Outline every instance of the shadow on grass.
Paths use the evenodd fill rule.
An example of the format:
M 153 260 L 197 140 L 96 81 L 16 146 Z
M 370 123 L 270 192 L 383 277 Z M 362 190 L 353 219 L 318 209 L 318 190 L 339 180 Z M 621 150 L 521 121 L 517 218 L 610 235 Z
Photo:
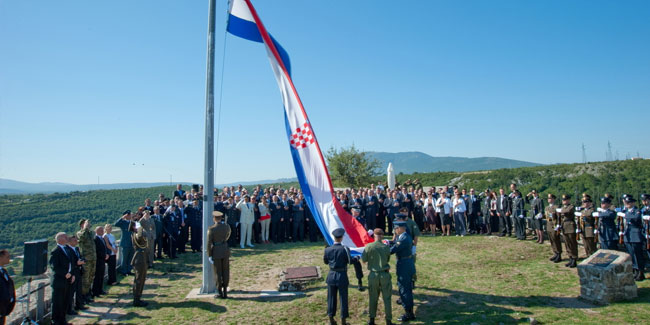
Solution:
M 230 300 L 243 301 L 266 302 L 286 302 L 308 297 L 308 295 L 304 292 L 300 292 L 299 294 L 286 296 L 259 296 L 263 291 L 245 291 L 237 290 L 235 291 L 228 291 L 229 296 L 228 299 Z M 246 295 L 244 296 L 238 296 L 240 295 Z
M 444 323 L 469 323 L 475 321 L 483 323 L 512 323 L 527 322 L 528 318 L 534 316 L 531 312 L 521 309 L 526 307 L 542 306 L 579 309 L 592 309 L 602 307 L 587 302 L 576 297 L 529 296 L 528 297 L 504 296 L 466 292 L 440 288 L 418 287 L 413 295 L 416 301 L 416 316 L 425 322 L 432 321 Z
M 149 300 L 149 306 L 146 307 L 147 310 L 156 310 L 169 307 L 176 309 L 183 309 L 187 308 L 192 309 L 196 308 L 200 309 L 204 311 L 215 313 L 223 313 L 227 311 L 227 307 L 218 305 L 212 302 L 204 301 L 190 301 L 172 302 L 168 302 L 160 303 L 153 300 Z

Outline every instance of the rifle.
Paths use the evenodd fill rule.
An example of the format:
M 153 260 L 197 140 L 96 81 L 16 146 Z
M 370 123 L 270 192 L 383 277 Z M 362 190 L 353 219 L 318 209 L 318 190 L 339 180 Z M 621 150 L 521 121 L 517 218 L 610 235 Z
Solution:
M 574 213 L 574 215 L 576 223 L 576 240 L 580 240 L 580 234 L 582 230 L 582 221 L 581 223 L 582 217 L 582 212 L 580 212 L 580 207 L 578 207 Z
M 624 242 L 624 234 L 623 236 L 625 229 L 624 220 L 622 216 L 620 215 L 618 215 L 619 225 L 619 243 L 621 246 Z M 619 214 L 623 212 L 621 212 L 616 213 Z
M 598 243 L 598 238 L 599 220 L 599 212 L 595 212 L 595 213 L 591 215 L 593 215 L 595 220 L 594 225 L 595 230 L 594 239 L 595 243 Z
M 556 229 L 556 234 L 559 235 L 561 234 L 561 216 L 559 212 L 556 211 L 562 209 L 556 209 L 555 215 L 556 217 L 556 225 L 555 223 Z

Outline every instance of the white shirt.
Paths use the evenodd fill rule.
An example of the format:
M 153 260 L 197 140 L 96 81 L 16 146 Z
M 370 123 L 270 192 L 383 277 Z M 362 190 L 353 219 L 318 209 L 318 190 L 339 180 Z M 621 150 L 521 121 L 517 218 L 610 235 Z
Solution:
M 245 224 L 253 224 L 255 220 L 254 215 L 254 208 L 253 204 L 245 202 L 244 200 L 239 201 L 235 207 L 241 211 L 240 219 L 240 223 Z
M 67 254 L 70 254 L 66 251 L 65 246 L 58 244 L 56 245 L 59 246 L 63 251 L 67 258 L 70 260 L 71 257 Z M 72 264 L 69 260 L 69 264 L 68 273 L 72 272 L 71 271 L 71 266 Z
M 114 248 L 116 247 L 116 243 L 115 238 L 112 234 L 107 234 L 109 233 L 103 235 L 105 236 L 103 237 L 107 238 L 112 248 Z M 110 254 L 111 255 L 115 255 L 115 253 L 110 249 L 109 248 Z
M 445 215 L 446 214 L 450 214 L 451 208 L 452 208 L 451 201 L 450 199 L 445 197 L 444 200 L 442 197 L 437 199 L 436 203 L 436 212 L 440 213 L 442 210 L 441 208 L 437 206 L 439 204 L 441 204 L 441 202 L 444 202 L 443 206 Z
M 457 199 L 455 198 L 453 203 L 454 205 L 454 212 L 462 213 L 466 211 L 466 208 L 465 203 L 463 198 L 462 197 Z M 459 205 L 456 205 L 457 204 Z

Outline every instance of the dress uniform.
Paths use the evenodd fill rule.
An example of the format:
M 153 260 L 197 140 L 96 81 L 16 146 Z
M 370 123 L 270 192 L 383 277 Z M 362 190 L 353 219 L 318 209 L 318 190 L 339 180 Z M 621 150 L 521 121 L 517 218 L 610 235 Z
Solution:
M 132 232 L 131 237 L 134 253 L 131 263 L 135 273 L 133 287 L 133 294 L 134 298 L 133 305 L 137 307 L 143 307 L 149 304 L 141 300 L 142 293 L 144 286 L 148 265 L 147 249 L 148 245 L 147 241 L 148 241 L 143 232 L 143 229 L 141 225 L 131 220 L 129 229 L 130 228 Z
M 513 196 L 511 200 L 512 217 L 514 221 L 515 234 L 518 240 L 526 240 L 526 229 L 525 206 L 525 202 L 521 195 L 520 191 L 516 191 Z
M 146 253 L 147 255 L 147 259 L 148 267 L 151 268 L 153 267 L 154 255 L 154 248 L 156 236 L 156 226 L 154 220 L 150 217 L 144 217 L 140 219 L 140 223 L 143 229 L 143 233 L 147 240 L 147 245 L 148 245 Z
M 210 261 L 213 265 L 213 269 L 216 276 L 216 285 L 220 298 L 227 298 L 227 289 L 229 282 L 229 267 L 230 249 L 228 245 L 228 240 L 231 234 L 231 230 L 230 226 L 222 222 L 222 213 L 218 211 L 214 211 L 213 213 L 215 224 L 209 227 L 207 235 L 208 237 L 208 243 L 207 252 L 210 257 Z
M 650 242 L 650 194 L 642 194 L 641 199 L 644 206 L 641 208 L 641 212 L 645 228 L 646 240 L 648 242 Z M 646 248 L 645 250 L 647 258 L 647 261 L 650 261 L 650 249 L 648 249 L 647 244 L 642 246 Z
M 559 234 L 558 230 L 560 226 L 560 221 L 559 216 L 556 211 L 557 207 L 555 203 L 556 197 L 554 194 L 548 193 L 548 201 L 549 205 L 546 207 L 545 212 L 547 221 L 546 226 L 547 235 L 548 235 L 552 250 L 554 254 L 550 259 L 552 262 L 559 263 L 562 259 L 561 255 L 562 253 L 562 247 L 561 238 Z
M 336 314 L 337 302 L 337 292 L 340 299 L 341 319 L 343 324 L 345 324 L 345 319 L 349 317 L 348 308 L 348 290 L 349 282 L 347 274 L 347 267 L 352 261 L 349 249 L 345 246 L 341 244 L 341 240 L 345 232 L 343 228 L 338 228 L 331 232 L 336 239 L 334 244 L 326 248 L 324 252 L 324 263 L 329 265 L 330 269 L 326 281 L 328 288 L 328 306 L 327 310 L 330 322 L 330 324 L 336 324 L 334 318 Z
M 83 226 L 87 219 L 81 219 L 79 223 L 82 228 L 77 234 L 77 236 L 79 243 L 79 247 L 82 255 L 85 260 L 84 271 L 82 275 L 82 293 L 89 301 L 91 298 L 90 290 L 93 282 L 96 269 L 96 246 L 94 241 L 95 233 L 88 227 L 84 228 Z
M 645 261 L 643 251 L 643 247 L 645 240 L 643 230 L 644 230 L 642 216 L 640 210 L 635 205 L 636 200 L 632 197 L 627 197 L 625 200 L 627 207 L 624 218 L 624 234 L 618 234 L 624 236 L 624 240 L 627 252 L 631 255 L 635 271 L 635 280 L 640 281 L 644 280 Z
M 601 208 L 597 210 L 598 216 L 598 225 L 597 225 L 599 240 L 601 247 L 601 249 L 616 250 L 618 246 L 618 241 L 619 239 L 617 229 L 615 222 L 617 217 L 616 212 L 610 208 L 611 199 L 607 197 L 601 197 Z
M 399 291 L 401 304 L 405 310 L 405 314 L 401 316 L 398 320 L 403 322 L 415 319 L 413 311 L 412 279 L 415 272 L 414 262 L 412 256 L 412 241 L 411 237 L 406 231 L 406 223 L 403 221 L 396 221 L 394 224 L 395 232 L 404 231 L 399 233 L 397 240 L 391 245 L 391 254 L 395 254 L 397 258 L 396 267 L 397 280 Z M 401 227 L 401 231 L 397 229 Z
M 594 231 L 595 229 L 595 217 L 593 216 L 594 210 L 592 206 L 592 198 L 586 195 L 583 199 L 583 208 L 580 212 L 580 217 L 582 221 L 582 238 L 583 244 L 587 257 L 591 256 L 597 250 Z
M 380 292 L 383 299 L 386 323 L 391 324 L 392 317 L 391 300 L 392 288 L 391 277 L 389 271 L 390 267 L 388 263 L 390 256 L 390 247 L 378 240 L 383 234 L 383 230 L 378 228 L 374 230 L 375 241 L 366 246 L 362 255 L 363 262 L 366 262 L 369 272 L 368 279 L 369 301 L 369 325 L 374 324 L 374 320 L 376 313 Z
M 575 207 L 570 202 L 571 196 L 566 194 L 562 196 L 562 207 L 557 210 L 560 217 L 562 228 L 562 232 L 564 237 L 566 249 L 570 259 L 568 263 L 564 265 L 573 268 L 577 266 L 578 251 L 577 244 L 577 239 L 576 235 L 577 227 L 575 220 Z

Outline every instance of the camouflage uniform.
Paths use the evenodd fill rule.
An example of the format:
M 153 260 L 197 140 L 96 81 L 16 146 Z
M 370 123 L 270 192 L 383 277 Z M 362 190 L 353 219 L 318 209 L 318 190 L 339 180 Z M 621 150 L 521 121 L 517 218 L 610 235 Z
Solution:
M 85 260 L 84 271 L 82 277 L 82 295 L 88 295 L 94 278 L 96 266 L 96 248 L 94 240 L 95 236 L 95 233 L 89 229 L 82 229 L 77 233 L 77 237 L 79 242 L 78 248 L 79 247 L 82 255 Z

